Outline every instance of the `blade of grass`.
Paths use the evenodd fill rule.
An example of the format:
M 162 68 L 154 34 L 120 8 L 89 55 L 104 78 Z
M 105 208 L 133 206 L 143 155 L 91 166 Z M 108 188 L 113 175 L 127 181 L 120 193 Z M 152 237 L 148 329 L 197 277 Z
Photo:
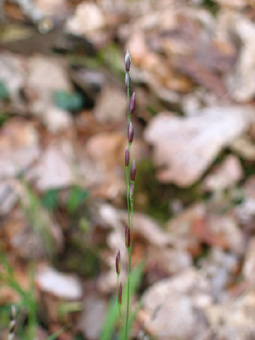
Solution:
M 57 339 L 57 337 L 63 333 L 68 327 L 69 326 L 65 326 L 63 327 L 48 337 L 47 338 L 46 340 L 53 340 Z
M 110 304 L 107 312 L 106 315 L 99 340 L 111 340 L 112 336 L 113 333 L 118 320 L 118 310 L 117 295 L 116 297 L 115 295 Z M 135 267 L 132 274 L 132 278 L 130 284 L 130 296 L 134 296 L 137 291 L 142 278 L 143 271 L 144 267 L 143 263 Z M 127 286 L 125 286 L 123 290 L 123 298 L 124 300 L 127 296 Z M 130 322 L 130 326 L 129 329 L 130 331 L 131 324 Z

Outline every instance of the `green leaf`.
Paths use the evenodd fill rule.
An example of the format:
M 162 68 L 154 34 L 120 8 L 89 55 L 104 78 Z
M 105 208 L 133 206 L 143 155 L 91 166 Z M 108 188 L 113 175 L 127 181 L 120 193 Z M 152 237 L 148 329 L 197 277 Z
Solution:
M 60 108 L 67 111 L 77 111 L 81 110 L 84 105 L 84 99 L 82 95 L 80 93 L 76 92 L 71 93 L 63 90 L 57 90 L 59 91 L 55 91 L 53 95 L 55 104 Z
M 67 205 L 67 210 L 69 214 L 71 214 L 75 213 L 81 204 L 84 203 L 89 195 L 89 194 L 88 190 L 85 190 L 81 188 L 77 187 L 72 187 L 68 198 Z
M 58 197 L 58 190 L 56 189 L 52 189 L 48 191 L 47 191 L 43 197 L 42 198 L 42 203 L 45 208 L 51 211 L 52 211 L 58 207 L 59 200 Z
M 0 113 L 0 126 L 4 125 L 8 120 L 10 116 L 9 114 L 2 112 L 4 113 Z M 1 97 L 0 99 L 1 101 Z
M 64 321 L 65 318 L 68 314 L 76 312 L 79 312 L 83 310 L 83 305 L 82 303 L 78 301 L 73 301 L 75 302 L 62 302 L 59 307 L 58 310 L 59 318 Z
M 66 326 L 64 327 L 63 327 L 48 337 L 47 338 L 46 340 L 53 340 L 57 339 L 58 336 L 64 332 L 67 328 L 67 326 Z
M 5 85 L 1 80 L 0 82 L 0 100 L 9 99 L 9 92 Z

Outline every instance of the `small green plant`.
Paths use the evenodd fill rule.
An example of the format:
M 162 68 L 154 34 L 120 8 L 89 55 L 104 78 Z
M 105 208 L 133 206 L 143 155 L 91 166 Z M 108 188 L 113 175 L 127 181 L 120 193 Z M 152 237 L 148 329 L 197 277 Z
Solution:
M 67 203 L 67 212 L 71 215 L 76 213 L 78 209 L 87 199 L 89 195 L 89 194 L 88 190 L 85 190 L 79 187 L 75 186 L 73 186 L 70 191 L 70 192 Z
M 80 208 L 83 207 L 84 204 L 87 200 L 89 196 L 89 191 L 78 186 L 73 186 L 69 189 L 69 193 L 67 199 L 63 208 L 65 208 L 69 215 L 73 215 L 77 213 Z M 59 190 L 60 189 L 50 189 L 50 190 L 46 192 L 43 196 L 41 200 L 42 204 L 48 211 L 52 212 L 58 208 L 60 207 Z
M 41 202 L 30 186 L 23 180 L 21 180 L 21 184 L 24 192 L 24 196 L 21 202 L 21 206 L 23 210 L 25 216 L 35 234 L 37 234 L 43 242 L 44 249 L 46 250 L 47 254 L 51 256 L 55 255 L 56 250 L 54 238 L 49 226 L 52 225 L 51 216 L 47 210 L 43 206 Z
M 0 274 L 0 280 L 1 286 L 5 286 L 11 289 L 19 295 L 20 299 L 20 306 L 22 306 L 23 316 L 27 319 L 27 323 L 26 332 L 22 333 L 22 338 L 28 340 L 34 340 L 35 336 L 36 328 L 36 315 L 37 309 L 34 290 L 34 270 L 32 265 L 30 266 L 29 273 L 29 288 L 26 290 L 21 286 L 18 279 L 17 279 L 12 266 L 8 261 L 4 254 L 1 254 L 0 261 L 2 268 Z M 11 313 L 11 326 L 12 332 L 9 333 L 14 333 L 15 324 L 13 327 L 15 318 L 16 310 L 14 314 L 14 308 Z M 14 339 L 10 336 L 13 334 L 9 334 L 9 339 Z
M 11 305 L 10 318 L 8 340 L 14 340 L 15 336 L 15 332 L 19 334 L 19 339 L 24 340 L 34 340 L 36 337 L 36 330 L 38 325 L 37 314 L 37 303 L 35 295 L 34 279 L 35 279 L 34 265 L 32 263 L 29 268 L 29 285 L 27 289 L 23 288 L 15 274 L 13 267 L 9 262 L 3 251 L 1 252 L 0 259 L 1 266 L 0 277 L 0 287 L 6 287 L 10 288 L 15 292 L 16 292 L 20 299 L 17 305 Z M 63 327 L 47 338 L 46 340 L 55 340 L 67 327 Z M 21 328 L 17 327 L 18 322 Z M 72 306 L 72 311 L 74 311 L 74 306 Z M 76 310 L 78 307 L 76 305 Z
M 12 305 L 11 307 L 10 316 L 9 331 L 8 336 L 8 340 L 14 340 L 16 331 L 17 317 L 17 309 L 15 305 Z M 65 327 L 64 327 L 60 329 L 53 334 L 46 338 L 46 340 L 54 340 L 67 328 Z M 34 340 L 35 338 L 35 331 L 32 339 Z M 25 336 L 24 340 L 30 339 Z

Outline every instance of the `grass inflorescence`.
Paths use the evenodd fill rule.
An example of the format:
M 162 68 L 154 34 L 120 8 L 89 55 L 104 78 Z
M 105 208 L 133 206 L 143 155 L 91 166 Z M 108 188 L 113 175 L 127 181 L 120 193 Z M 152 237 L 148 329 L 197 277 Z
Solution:
M 119 309 L 120 329 L 120 339 L 128 340 L 129 333 L 130 315 L 130 292 L 131 270 L 132 245 L 133 243 L 133 224 L 134 202 L 135 176 L 136 178 L 136 164 L 135 160 L 131 161 L 131 147 L 133 142 L 134 136 L 134 130 L 132 120 L 132 116 L 135 106 L 135 92 L 131 96 L 130 93 L 131 79 L 130 75 L 131 59 L 129 52 L 127 50 L 125 57 L 125 82 L 127 93 L 127 138 L 128 144 L 126 149 L 124 158 L 125 162 L 126 186 L 128 218 L 128 222 L 125 228 L 125 241 L 126 247 L 128 251 L 128 270 L 127 287 L 126 310 L 125 327 L 123 327 L 122 322 L 122 285 L 119 279 L 120 273 L 120 252 L 117 253 L 116 260 L 117 283 L 118 287 L 118 305 Z

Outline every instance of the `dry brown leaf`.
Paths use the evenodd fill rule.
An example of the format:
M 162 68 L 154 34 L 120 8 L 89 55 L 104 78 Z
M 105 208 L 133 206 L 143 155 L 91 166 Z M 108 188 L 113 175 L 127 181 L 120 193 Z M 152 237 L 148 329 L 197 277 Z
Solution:
M 67 22 L 66 27 L 67 31 L 73 34 L 78 35 L 86 35 L 92 37 L 94 32 L 102 29 L 105 25 L 105 20 L 104 15 L 100 7 L 95 3 L 82 3 L 77 6 L 75 13 Z
M 4 224 L 1 233 L 10 249 L 20 258 L 27 260 L 32 258 L 37 259 L 45 258 L 47 255 L 55 253 L 63 249 L 63 245 L 64 241 L 62 231 L 60 227 L 42 207 L 33 212 L 31 206 L 25 206 L 28 204 L 26 194 L 23 187 L 22 188 L 19 183 L 16 187 L 20 186 L 19 190 L 17 189 L 18 194 L 21 195 L 23 205 L 28 209 L 30 209 L 30 214 L 34 214 L 34 220 L 27 218 L 22 211 L 18 209 L 14 210 Z
M 201 62 L 194 59 L 190 57 L 184 58 L 179 58 L 177 66 L 178 70 L 184 74 L 188 76 L 197 83 L 203 86 L 216 94 L 220 97 L 225 96 L 227 94 L 224 83 L 220 77 L 214 72 L 202 65 L 201 66 Z
M 70 302 L 80 301 L 82 297 L 83 291 L 82 285 L 80 279 L 76 275 L 72 274 L 66 274 L 58 272 L 57 270 L 51 267 L 47 266 L 43 266 L 38 269 L 35 277 L 36 287 L 38 291 L 41 305 L 44 307 L 42 312 L 46 320 L 52 322 L 58 322 L 61 317 L 59 310 L 61 303 L 66 302 Z
M 239 9 L 246 7 L 248 5 L 252 4 L 253 0 L 216 0 L 217 3 L 219 3 L 219 5 L 224 6 L 230 7 L 234 8 Z
M 33 114 L 40 117 L 48 127 L 50 131 L 54 132 L 65 129 L 72 124 L 71 116 L 65 111 L 55 106 L 53 98 L 53 92 L 58 90 L 71 91 L 72 87 L 67 75 L 66 63 L 61 59 L 36 55 L 26 59 L 14 55 L 9 53 L 1 53 L 0 58 L 0 79 L 5 85 L 9 91 L 12 102 L 11 107 L 15 112 L 27 114 Z M 24 93 L 26 99 L 28 103 L 25 102 L 20 93 Z
M 238 225 L 236 218 L 231 214 L 219 214 L 217 215 L 209 211 L 208 212 L 208 218 L 207 223 L 208 227 L 208 231 L 212 234 L 213 238 L 211 244 L 215 244 L 224 249 L 231 249 L 232 253 L 239 254 L 244 254 L 245 250 L 245 242 L 244 235 Z
M 53 16 L 57 14 L 58 16 L 62 13 L 67 11 L 68 5 L 67 1 L 65 0 L 53 0 L 55 1 L 49 0 L 36 0 L 35 3 L 37 8 L 45 15 L 49 16 Z
M 97 101 L 96 108 L 95 106 L 94 113 L 96 118 L 100 123 L 117 122 L 122 122 L 125 116 L 126 106 L 126 96 L 123 91 L 119 88 L 115 86 L 108 85 L 103 87 L 102 91 Z
M 10 119 L 4 126 L 1 130 L 0 141 L 0 178 L 13 177 L 28 169 L 34 161 L 38 159 L 40 153 L 38 137 L 38 134 L 33 124 L 33 123 L 17 119 Z
M 245 229 L 249 231 L 253 231 L 254 229 L 255 204 L 255 176 L 251 176 L 246 182 L 244 186 L 244 195 L 243 200 L 240 204 L 236 206 L 235 211 L 237 218 L 240 222 L 245 228 Z
M 42 292 L 50 294 L 60 299 L 71 300 L 80 300 L 82 296 L 83 289 L 80 281 L 77 276 L 68 274 L 61 273 L 53 268 L 44 266 L 37 271 L 36 277 L 36 281 L 38 289 Z
M 222 248 L 227 248 L 228 244 L 227 240 L 222 237 L 222 235 L 213 232 L 208 226 L 208 222 L 202 219 L 198 220 L 195 220 L 192 226 L 192 229 L 194 234 L 201 243 L 205 243 L 210 245 L 212 246 L 216 246 Z
M 227 80 L 228 90 L 230 95 L 235 101 L 240 103 L 249 101 L 254 98 L 255 94 L 255 85 L 254 81 L 255 73 L 255 45 L 253 37 L 255 33 L 255 25 L 249 20 L 243 17 L 237 16 L 236 15 L 233 29 L 235 33 L 242 42 L 242 47 L 240 51 L 239 59 L 236 65 L 234 72 L 231 72 Z
M 55 132 L 69 127 L 72 123 L 71 116 L 65 111 L 55 106 L 53 96 L 54 91 L 62 90 L 69 92 L 73 89 L 67 74 L 66 63 L 61 59 L 36 55 L 28 59 L 27 72 L 27 76 L 25 88 L 25 94 L 29 102 L 29 107 L 31 112 L 42 119 L 51 132 Z
M 57 145 L 50 145 L 43 153 L 37 165 L 32 169 L 29 174 L 30 178 L 34 178 L 37 186 L 39 190 L 44 191 L 55 188 L 65 188 L 71 185 L 74 181 L 75 176 L 74 176 L 72 167 L 73 161 L 73 149 L 71 144 L 67 142 Z
M 15 190 L 15 186 L 13 182 L 10 180 L 3 180 L 5 181 L 0 181 L 0 214 L 4 214 L 2 215 L 9 213 L 10 211 L 17 202 L 18 200 L 18 196 Z
M 166 183 L 174 183 L 180 186 L 189 186 L 199 179 L 212 162 L 219 152 L 233 140 L 247 129 L 252 118 L 252 113 L 250 109 L 245 107 L 210 107 L 200 111 L 198 115 L 194 117 L 182 118 L 165 113 L 158 114 L 155 118 L 153 118 L 145 131 L 145 137 L 146 141 L 154 146 L 153 156 L 155 165 L 159 168 L 157 175 L 159 181 Z
M 196 204 L 187 209 L 181 213 L 176 217 L 167 223 L 166 228 L 170 234 L 175 240 L 175 244 L 178 245 L 178 249 L 183 249 L 190 252 L 192 255 L 196 256 L 200 253 L 201 249 L 199 241 L 197 237 L 193 231 L 193 226 L 198 222 L 205 219 L 206 213 L 206 207 L 201 204 Z
M 210 291 L 211 290 L 209 282 L 202 274 L 194 269 L 190 269 L 172 278 L 162 280 L 147 289 L 142 298 L 143 304 L 143 313 L 139 314 L 145 326 L 145 328 L 152 336 L 156 336 L 160 340 L 173 340 L 178 339 L 182 340 L 191 339 L 202 339 L 206 332 L 207 328 L 207 321 L 203 311 L 206 306 L 210 306 L 212 302 Z
M 235 156 L 231 155 L 224 160 L 222 164 L 216 168 L 207 176 L 203 182 L 203 188 L 207 191 L 212 191 L 214 192 L 223 190 L 232 186 L 237 182 L 241 180 L 243 176 L 243 171 L 239 160 Z
M 173 67 L 169 62 L 169 60 L 151 51 L 150 50 L 146 43 L 144 34 L 141 30 L 133 34 L 130 38 L 127 44 L 127 47 L 130 53 L 132 59 L 135 65 L 141 68 L 141 80 L 146 81 L 152 89 L 156 89 L 157 86 L 164 87 L 165 89 L 179 92 L 184 93 L 188 92 L 192 87 L 192 82 L 188 80 L 185 76 L 175 71 Z
M 26 73 L 25 70 L 25 60 L 21 57 L 12 54 L 7 52 L 3 53 L 3 51 L 0 56 L 0 79 L 5 85 L 13 101 L 20 103 L 21 101 L 20 92 L 24 86 Z
M 175 243 L 179 249 L 185 249 L 195 256 L 199 254 L 201 250 L 201 243 L 205 243 L 209 245 L 218 247 L 224 249 L 229 249 L 236 254 L 243 254 L 245 250 L 244 236 L 238 225 L 237 219 L 231 213 L 227 214 L 228 213 L 223 214 L 215 208 L 211 209 L 201 204 L 197 204 L 192 206 L 188 209 L 181 213 L 176 217 L 168 222 L 167 229 L 175 240 Z
M 102 182 L 100 184 L 100 176 L 98 182 L 100 185 L 97 194 L 101 196 L 108 197 L 112 199 L 119 197 L 120 193 L 124 192 L 123 169 L 123 156 L 125 152 L 126 143 L 126 139 L 124 135 L 118 132 L 114 132 L 110 133 L 100 133 L 92 137 L 87 141 L 86 146 L 86 151 L 89 157 L 95 162 L 95 166 L 100 167 L 101 179 Z
M 254 291 L 250 290 L 245 290 L 240 296 L 233 300 L 229 300 L 225 303 L 213 305 L 206 309 L 206 314 L 210 322 L 211 326 L 211 331 L 209 336 L 215 334 L 217 339 L 226 340 L 247 340 L 252 339 L 255 331 L 254 323 L 255 303 L 255 296 Z M 211 337 L 205 338 L 210 339 Z
M 78 327 L 84 335 L 88 340 L 95 340 L 99 339 L 104 320 L 107 312 L 107 305 L 105 300 L 101 297 L 95 295 L 91 295 L 86 297 L 84 301 L 84 309 L 81 315 L 78 323 Z
M 244 159 L 250 161 L 254 161 L 255 159 L 255 145 L 252 141 L 248 136 L 243 136 L 239 138 L 237 138 L 232 144 L 230 148 Z
M 242 271 L 243 271 L 244 278 L 253 285 L 254 285 L 255 281 L 255 239 L 253 236 L 249 241 L 248 247 L 246 253 Z
M 232 67 L 236 59 L 236 52 L 237 54 L 236 48 L 231 42 L 223 39 L 214 39 L 207 45 L 199 45 L 195 53 L 196 60 L 200 62 L 205 66 L 207 66 L 210 70 L 220 72 L 229 72 Z
M 212 285 L 212 293 L 214 301 L 218 303 L 226 299 L 226 290 L 231 283 L 239 268 L 239 257 L 230 253 L 227 253 L 223 250 L 216 247 L 211 248 L 209 253 L 206 257 L 202 257 L 198 262 L 198 266 L 207 278 L 210 278 Z
M 146 276 L 149 284 L 153 283 L 161 278 L 168 277 L 172 275 L 176 274 L 192 266 L 192 256 L 186 250 L 182 249 L 178 249 L 178 243 L 177 241 L 174 248 L 147 246 L 145 244 L 145 255 L 147 264 L 146 267 Z M 137 244 L 137 239 L 135 244 Z

